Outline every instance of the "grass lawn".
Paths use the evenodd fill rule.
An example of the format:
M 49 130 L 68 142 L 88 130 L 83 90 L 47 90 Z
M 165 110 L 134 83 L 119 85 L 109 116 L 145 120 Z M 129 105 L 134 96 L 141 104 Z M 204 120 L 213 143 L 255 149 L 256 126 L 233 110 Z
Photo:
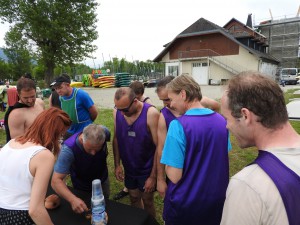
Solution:
M 230 168 L 230 176 L 232 176 L 254 160 L 257 155 L 257 152 L 255 148 L 241 149 L 239 148 L 235 139 L 233 136 L 230 136 L 233 149 L 229 152 Z M 109 146 L 108 164 L 109 168 L 109 176 L 111 184 L 111 198 L 123 188 L 124 184 L 115 180 L 114 173 L 114 168 L 112 146 L 112 141 Z M 113 138 L 113 122 L 112 109 L 100 109 L 98 117 L 95 122 L 95 123 L 104 125 L 108 127 L 112 133 Z M 155 203 L 157 215 L 157 219 L 160 224 L 163 224 L 162 216 L 163 202 L 157 193 L 155 193 Z M 293 95 L 294 89 L 286 92 L 285 94 L 286 102 L 288 103 L 290 98 L 295 98 L 300 96 Z M 0 144 L 5 145 L 5 131 L 0 129 Z M 300 135 L 300 122 L 296 121 L 291 121 L 292 126 L 296 129 Z M 125 204 L 129 204 L 129 198 L 128 196 L 119 201 Z M 0 112 L 0 118 L 4 118 L 4 112 Z M 48 105 L 48 99 L 45 100 L 46 105 Z

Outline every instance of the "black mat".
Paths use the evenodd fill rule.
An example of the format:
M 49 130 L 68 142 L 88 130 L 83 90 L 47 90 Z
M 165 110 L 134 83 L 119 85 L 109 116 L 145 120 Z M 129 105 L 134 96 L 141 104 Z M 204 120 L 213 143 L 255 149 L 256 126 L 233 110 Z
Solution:
M 157 221 L 145 211 L 141 209 L 136 208 L 110 200 L 106 204 L 106 211 L 108 215 L 109 220 L 108 225 L 159 225 Z M 52 220 L 55 225 L 85 225 L 91 224 L 90 220 L 87 220 L 83 214 L 77 214 L 72 211 L 70 204 L 63 199 L 61 199 L 61 205 L 56 209 L 52 210 L 48 210 L 50 216 Z M 70 189 L 75 195 L 79 197 L 86 202 L 87 206 L 90 207 L 90 202 L 91 194 L 86 192 L 75 190 L 71 188 Z M 46 196 L 55 193 L 50 187 Z

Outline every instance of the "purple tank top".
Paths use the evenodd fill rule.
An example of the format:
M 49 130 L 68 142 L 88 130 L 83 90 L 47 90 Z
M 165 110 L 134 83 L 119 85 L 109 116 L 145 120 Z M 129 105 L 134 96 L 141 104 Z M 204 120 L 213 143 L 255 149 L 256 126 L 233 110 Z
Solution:
M 300 200 L 300 178 L 295 172 L 290 169 L 279 160 L 276 156 L 269 152 L 260 150 L 258 156 L 254 162 L 258 164 L 269 176 L 273 181 L 278 189 L 284 204 L 287 214 L 289 222 L 289 225 L 299 225 L 300 221 L 300 210 L 299 206 Z
M 124 167 L 126 176 L 134 178 L 144 178 L 149 177 L 153 166 L 153 163 L 156 146 L 153 142 L 151 133 L 148 131 L 147 122 L 147 115 L 148 109 L 153 106 L 146 103 L 143 103 L 142 111 L 139 116 L 132 125 L 129 126 L 121 112 L 117 110 L 116 119 L 116 134 L 118 142 L 119 151 L 121 160 Z
M 165 107 L 161 109 L 161 113 L 162 113 L 165 119 L 166 123 L 167 130 L 168 130 L 170 122 L 176 118 L 172 113 L 167 107 Z
M 225 200 L 226 190 L 229 180 L 228 141 L 228 131 L 226 128 L 226 122 L 222 116 L 217 113 L 206 115 L 184 115 L 177 118 L 183 127 L 186 139 L 186 150 L 182 177 L 177 184 L 169 182 L 164 203 L 163 217 L 167 225 L 180 225 L 184 224 L 195 225 L 203 224 L 208 225 L 215 225 L 220 224 L 223 206 Z
M 106 157 L 107 159 L 107 142 L 105 141 L 103 145 L 101 150 L 94 155 L 91 155 L 82 150 L 77 144 L 76 141 L 77 138 L 80 133 L 75 133 L 63 143 L 71 149 L 74 155 L 75 160 L 70 169 L 70 174 L 73 186 L 77 189 L 90 192 L 92 191 L 92 181 L 95 179 L 99 179 L 103 182 L 107 180 L 108 176 L 108 171 Z

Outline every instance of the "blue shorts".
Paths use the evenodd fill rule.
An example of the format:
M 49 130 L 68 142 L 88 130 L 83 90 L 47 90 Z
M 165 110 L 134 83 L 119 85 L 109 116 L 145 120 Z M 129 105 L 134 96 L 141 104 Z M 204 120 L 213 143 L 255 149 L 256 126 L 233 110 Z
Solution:
M 145 178 L 144 177 L 142 178 L 137 178 L 129 177 L 125 175 L 125 181 L 124 179 L 125 185 L 125 187 L 129 189 L 138 189 L 142 192 L 144 192 L 144 187 L 145 183 L 148 178 L 149 177 Z

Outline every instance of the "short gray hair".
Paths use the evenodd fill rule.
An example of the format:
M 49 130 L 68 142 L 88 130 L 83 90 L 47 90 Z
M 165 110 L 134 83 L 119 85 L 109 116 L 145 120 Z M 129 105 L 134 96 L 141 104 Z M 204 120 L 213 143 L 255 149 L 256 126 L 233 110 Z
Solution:
M 83 142 L 89 141 L 92 144 L 98 144 L 104 141 L 106 137 L 105 131 L 103 127 L 101 125 L 95 124 L 91 124 L 87 126 L 83 129 Z

